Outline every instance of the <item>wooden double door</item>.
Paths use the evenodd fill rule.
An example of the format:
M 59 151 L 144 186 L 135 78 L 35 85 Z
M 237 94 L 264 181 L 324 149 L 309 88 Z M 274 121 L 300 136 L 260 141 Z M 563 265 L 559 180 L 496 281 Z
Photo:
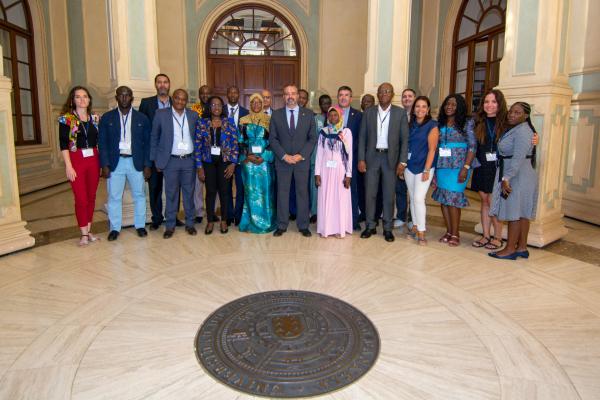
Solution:
M 249 108 L 249 98 L 254 93 L 259 93 L 264 89 L 270 90 L 272 94 L 272 109 L 283 107 L 283 86 L 292 83 L 299 84 L 300 73 L 299 68 L 299 59 L 295 57 L 229 56 L 223 56 L 209 55 L 207 59 L 208 84 L 211 88 L 214 95 L 221 96 L 226 102 L 227 87 L 236 86 L 240 89 L 240 96 L 239 103 L 244 107 Z

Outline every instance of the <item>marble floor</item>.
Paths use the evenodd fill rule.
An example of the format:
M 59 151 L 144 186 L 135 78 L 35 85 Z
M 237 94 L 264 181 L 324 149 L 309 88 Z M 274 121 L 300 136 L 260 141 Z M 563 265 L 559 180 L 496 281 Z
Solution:
M 325 293 L 353 304 L 372 319 L 381 336 L 381 355 L 372 370 L 357 383 L 321 398 L 328 399 L 449 399 L 556 400 L 600 398 L 600 267 L 545 250 L 531 249 L 531 259 L 514 262 L 494 260 L 469 244 L 474 235 L 464 233 L 462 246 L 452 249 L 433 240 L 424 248 L 401 236 L 391 245 L 380 235 L 364 241 L 355 235 L 345 239 L 304 238 L 293 228 L 281 238 L 238 233 L 189 236 L 179 229 L 171 240 L 164 240 L 158 231 L 141 240 L 132 229 L 125 229 L 117 242 L 102 241 L 80 249 L 73 238 L 0 258 L 0 399 L 243 399 L 250 398 L 218 383 L 203 372 L 194 355 L 193 339 L 202 321 L 220 305 L 253 292 L 282 289 L 300 289 Z M 442 230 L 432 226 L 430 238 L 438 237 Z

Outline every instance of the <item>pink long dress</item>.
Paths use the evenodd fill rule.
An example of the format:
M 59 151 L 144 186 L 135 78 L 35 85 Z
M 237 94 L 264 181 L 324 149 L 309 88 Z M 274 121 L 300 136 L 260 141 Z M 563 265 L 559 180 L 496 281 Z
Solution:
M 347 234 L 352 234 L 353 228 L 351 194 L 350 188 L 345 188 L 343 183 L 344 177 L 352 177 L 352 132 L 346 128 L 341 131 L 344 142 L 336 140 L 332 148 L 321 132 L 318 139 L 315 167 L 315 175 L 321 175 L 321 185 L 318 189 L 317 232 L 322 236 L 339 235 L 343 237 Z M 343 145 L 348 155 L 348 160 L 344 163 L 341 150 Z

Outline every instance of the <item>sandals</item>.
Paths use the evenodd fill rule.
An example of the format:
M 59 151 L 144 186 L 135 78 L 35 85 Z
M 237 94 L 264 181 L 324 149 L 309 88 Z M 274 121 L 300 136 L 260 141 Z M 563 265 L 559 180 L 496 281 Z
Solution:
M 486 243 L 485 248 L 488 249 L 492 250 L 496 250 L 501 248 L 503 243 L 502 239 L 497 238 L 494 236 L 493 238 Z M 494 241 L 499 242 L 499 244 L 495 244 Z
M 87 246 L 90 242 L 89 239 L 89 235 L 87 234 L 83 235 L 81 235 L 80 240 L 78 244 L 78 246 L 83 247 Z
M 456 247 L 460 245 L 460 238 L 457 236 L 451 235 L 450 239 L 448 241 L 448 245 L 452 247 Z
M 416 236 L 417 244 L 421 246 L 425 246 L 427 245 L 427 241 L 425 237 L 425 232 L 418 232 Z
M 491 241 L 490 237 L 488 237 L 482 236 L 481 238 L 477 240 L 472 243 L 472 247 L 479 248 L 486 247 L 487 249 L 487 246 Z
M 101 238 L 92 234 L 91 232 L 88 232 L 88 236 L 89 242 L 93 242 L 100 241 Z
M 438 241 L 441 243 L 448 243 L 450 238 L 453 236 L 448 232 L 446 232 Z
M 407 238 L 412 239 L 410 238 L 415 239 L 417 238 L 418 231 L 417 233 L 417 227 L 415 226 L 413 226 L 413 228 L 407 231 Z

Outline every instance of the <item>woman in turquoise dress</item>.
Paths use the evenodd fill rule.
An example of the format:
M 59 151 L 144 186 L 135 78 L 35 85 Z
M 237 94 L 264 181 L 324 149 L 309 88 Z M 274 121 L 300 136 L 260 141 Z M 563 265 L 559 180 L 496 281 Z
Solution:
M 273 231 L 276 227 L 273 158 L 273 154 L 269 147 L 268 132 L 270 116 L 263 112 L 263 100 L 261 95 L 257 93 L 250 96 L 250 114 L 240 119 L 240 163 L 242 167 L 242 176 L 244 183 L 244 201 L 243 212 L 239 227 L 241 232 L 266 233 Z

